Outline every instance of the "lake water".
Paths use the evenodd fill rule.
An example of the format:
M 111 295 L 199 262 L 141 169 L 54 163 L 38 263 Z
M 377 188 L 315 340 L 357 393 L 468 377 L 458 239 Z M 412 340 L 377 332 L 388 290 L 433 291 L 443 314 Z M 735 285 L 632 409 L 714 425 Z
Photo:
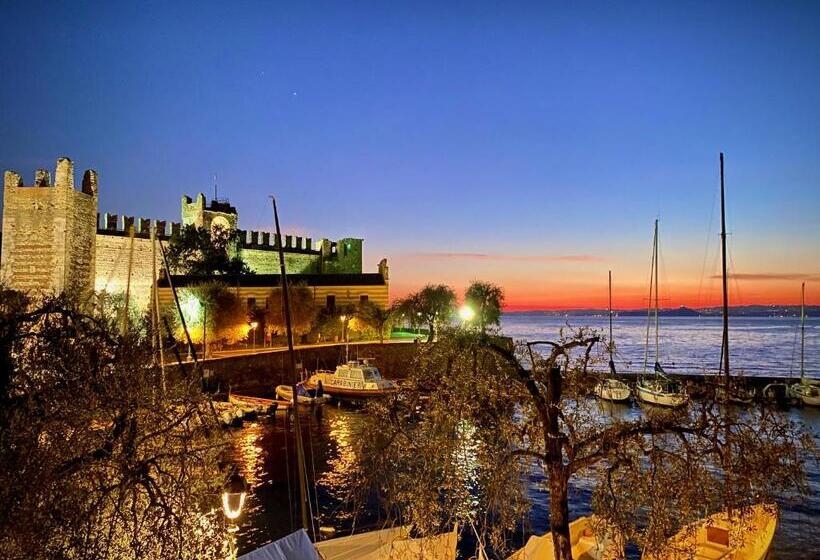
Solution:
M 236 537 L 241 554 L 287 534 L 301 523 L 290 514 L 289 487 L 293 496 L 296 487 L 292 424 L 282 415 L 250 423 L 233 432 L 233 457 L 252 488 Z M 346 475 L 358 459 L 351 444 L 360 434 L 364 414 L 358 410 L 327 405 L 314 412 L 301 413 L 311 484 L 319 497 L 313 504 L 317 525 L 334 526 L 341 534 L 379 522 L 374 511 L 354 519 L 343 501 L 346 491 L 357 483 Z M 733 364 L 749 375 L 797 375 L 800 339 L 796 337 L 798 321 L 794 319 L 747 318 L 734 320 L 730 345 Z M 662 318 L 661 361 L 671 371 L 702 371 L 705 367 L 716 368 L 720 354 L 721 326 L 719 318 Z M 820 466 L 815 462 L 807 465 L 812 495 L 799 503 L 784 503 L 771 557 L 776 560 L 793 560 L 813 557 L 808 551 L 820 551 Z M 604 329 L 606 318 L 570 317 L 565 319 L 527 314 L 516 314 L 503 317 L 503 333 L 518 339 L 554 339 L 559 329 L 568 322 L 573 326 L 588 325 Z M 641 370 L 643 364 L 643 346 L 645 338 L 645 318 L 616 318 L 615 325 L 619 369 Z M 532 509 L 526 525 L 538 534 L 548 529 L 547 495 L 543 488 L 543 477 L 534 472 L 529 481 Z M 575 477 L 570 498 L 572 517 L 588 514 L 593 480 Z M 820 325 L 816 319 L 809 319 L 806 328 L 806 371 L 817 377 Z M 807 425 L 816 433 L 820 430 L 820 409 L 792 408 L 787 414 Z M 602 413 L 636 417 L 642 413 L 638 406 L 609 405 L 602 408 Z M 463 559 L 474 552 L 467 541 L 462 547 Z

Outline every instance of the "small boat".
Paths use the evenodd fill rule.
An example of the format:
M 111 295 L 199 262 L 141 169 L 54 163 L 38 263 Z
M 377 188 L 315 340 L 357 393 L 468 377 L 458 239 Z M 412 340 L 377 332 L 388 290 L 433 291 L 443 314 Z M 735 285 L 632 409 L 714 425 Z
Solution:
M 306 405 L 319 404 L 325 401 L 327 398 L 324 394 L 322 383 L 318 383 L 316 387 L 312 388 L 306 387 L 304 382 L 297 383 L 297 403 Z M 275 390 L 277 396 L 284 401 L 293 402 L 293 387 L 290 385 L 278 385 Z
M 321 382 L 324 393 L 338 399 L 357 399 L 383 396 L 398 391 L 398 386 L 394 381 L 383 378 L 377 367 L 371 364 L 368 359 L 350 360 L 346 364 L 337 366 L 335 371 L 317 371 L 306 381 L 306 388 L 317 388 Z
M 594 388 L 594 394 L 599 398 L 615 402 L 621 402 L 628 401 L 631 395 L 631 391 L 627 385 L 621 381 L 613 377 L 608 377 L 597 383 Z M 617 374 L 613 357 L 614 351 L 612 320 L 612 278 L 611 271 L 609 271 L 609 337 L 608 346 L 610 371 L 613 376 Z
M 761 392 L 762 398 L 767 402 L 774 403 L 787 404 L 790 398 L 790 390 L 788 384 L 780 382 L 774 382 L 766 385 Z
M 730 517 L 726 512 L 721 512 L 687 526 L 669 540 L 667 550 L 659 553 L 642 555 L 642 560 L 704 560 L 721 559 L 744 560 L 763 560 L 767 557 L 777 525 L 778 511 L 776 504 L 757 504 L 750 507 L 739 509 Z
M 612 560 L 624 557 L 624 542 L 618 531 L 608 525 L 601 519 L 595 516 L 583 516 L 569 524 L 570 540 L 573 560 Z M 513 553 L 507 560 L 535 560 L 550 559 L 554 557 L 554 546 L 551 531 L 541 536 L 531 536 L 524 547 Z
M 639 380 L 636 386 L 636 395 L 644 402 L 650 404 L 669 407 L 679 407 L 685 405 L 688 401 L 688 396 L 682 388 L 680 383 L 669 379 L 665 377 L 659 377 L 652 379 L 643 378 Z
M 595 395 L 599 398 L 615 402 L 620 402 L 629 401 L 631 394 L 631 389 L 623 382 L 613 378 L 607 378 L 597 383 L 594 389 Z
M 268 414 L 280 410 L 287 409 L 290 405 L 290 401 L 256 397 L 238 394 L 231 392 L 228 396 L 229 403 L 244 410 L 250 410 L 254 411 L 258 414 Z
M 805 351 L 805 282 L 801 287 L 801 321 L 800 325 L 801 335 L 800 370 L 800 382 L 794 384 L 790 386 L 789 391 L 791 397 L 807 405 L 814 406 L 820 406 L 820 380 L 806 378 L 805 373 L 804 353 Z
M 755 396 L 755 392 L 753 388 L 747 388 L 741 385 L 735 384 L 730 384 L 729 389 L 728 402 L 745 406 L 753 403 Z M 714 388 L 716 399 L 721 400 L 724 398 L 725 392 L 725 387 L 721 385 Z
M 640 400 L 649 404 L 670 407 L 678 407 L 688 403 L 688 396 L 679 382 L 671 380 L 666 374 L 660 363 L 659 346 L 659 328 L 660 324 L 658 271 L 659 264 L 658 253 L 659 240 L 658 225 L 658 219 L 655 219 L 651 265 L 649 302 L 652 302 L 654 293 L 654 308 L 647 309 L 647 322 L 644 367 L 644 375 L 638 381 L 636 387 L 636 395 Z M 653 311 L 654 309 L 655 342 L 654 346 L 655 358 L 653 377 L 646 377 L 649 355 L 649 345 Z

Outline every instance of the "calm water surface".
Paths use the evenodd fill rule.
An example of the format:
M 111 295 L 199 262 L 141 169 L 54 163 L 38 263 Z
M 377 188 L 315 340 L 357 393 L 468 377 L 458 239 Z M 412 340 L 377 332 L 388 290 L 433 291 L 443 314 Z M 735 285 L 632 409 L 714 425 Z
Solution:
M 292 424 L 281 416 L 247 424 L 233 433 L 233 456 L 252 488 L 237 536 L 241 554 L 287 534 L 301 523 L 289 514 L 289 485 L 294 495 L 296 487 Z M 327 405 L 315 412 L 301 414 L 311 482 L 319 496 L 313 507 L 320 525 L 334 526 L 339 532 L 375 525 L 379 520 L 375 511 L 355 519 L 347 511 L 343 496 L 357 483 L 346 474 L 357 459 L 351 443 L 361 436 L 363 413 L 358 410 Z M 795 345 L 797 321 L 793 319 L 736 319 L 732 332 L 732 361 L 749 375 L 796 375 L 800 344 Z M 717 365 L 720 349 L 720 319 L 668 318 L 662 324 L 662 362 L 674 371 L 700 371 L 709 360 Z M 820 465 L 811 462 L 808 467 L 812 495 L 798 503 L 784 503 L 771 557 L 776 560 L 793 560 L 813 557 L 806 552 L 820 550 Z M 619 369 L 639 370 L 643 364 L 645 321 L 638 318 L 619 318 L 615 322 Z M 554 338 L 567 320 L 527 315 L 513 315 L 504 317 L 503 331 L 517 339 Z M 531 531 L 542 533 L 548 526 L 547 494 L 543 489 L 544 476 L 533 472 L 529 481 L 532 509 L 526 524 Z M 588 514 L 593 482 L 591 478 L 575 477 L 570 500 L 572 517 Z M 806 331 L 806 371 L 817 376 L 820 352 L 818 320 L 810 319 Z M 793 408 L 787 414 L 809 426 L 815 433 L 820 431 L 820 409 Z M 640 407 L 604 405 L 600 413 L 632 417 L 640 415 Z M 587 325 L 604 328 L 606 318 L 568 318 L 572 326 Z M 466 558 L 474 552 L 465 544 L 462 557 Z

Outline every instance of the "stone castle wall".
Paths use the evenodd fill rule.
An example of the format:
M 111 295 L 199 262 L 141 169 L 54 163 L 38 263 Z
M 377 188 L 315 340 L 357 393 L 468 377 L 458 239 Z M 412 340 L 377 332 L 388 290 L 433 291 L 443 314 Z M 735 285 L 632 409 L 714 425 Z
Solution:
M 129 254 L 133 243 L 130 292 L 133 304 L 140 307 L 149 303 L 153 269 L 156 259 L 157 271 L 163 270 L 159 250 L 155 257 L 149 234 L 153 228 L 166 245 L 172 236 L 180 231 L 183 224 L 209 228 L 216 225 L 236 230 L 238 219 L 237 210 L 225 201 L 207 201 L 201 192 L 195 199 L 183 196 L 181 208 L 182 224 L 106 214 L 100 219 L 98 213 L 98 181 L 96 171 L 86 170 L 80 190 L 75 189 L 73 163 L 67 158 L 60 158 L 57 163 L 54 185 L 48 171 L 36 170 L 33 186 L 25 186 L 19 173 L 5 171 L 3 195 L 2 251 L 0 255 L 0 281 L 10 288 L 33 293 L 59 293 L 63 291 L 80 291 L 90 296 L 92 290 L 114 294 L 124 294 L 128 282 Z M 323 238 L 315 246 L 311 238 L 287 235 L 281 240 L 268 232 L 242 231 L 236 249 L 254 273 L 275 274 L 280 273 L 278 250 L 280 243 L 284 249 L 287 272 L 291 274 L 362 274 L 362 239 L 348 238 L 335 242 Z M 128 232 L 133 227 L 135 234 L 132 242 Z
M 10 288 L 35 293 L 57 293 L 65 291 L 89 295 L 94 283 L 97 192 L 97 177 L 95 171 L 87 170 L 84 174 L 81 191 L 75 190 L 73 163 L 67 158 L 60 158 L 57 163 L 54 187 L 50 183 L 50 174 L 44 170 L 37 170 L 34 186 L 24 186 L 22 179 L 16 172 L 7 171 L 4 176 L 4 209 L 2 254 L 0 258 L 0 280 Z

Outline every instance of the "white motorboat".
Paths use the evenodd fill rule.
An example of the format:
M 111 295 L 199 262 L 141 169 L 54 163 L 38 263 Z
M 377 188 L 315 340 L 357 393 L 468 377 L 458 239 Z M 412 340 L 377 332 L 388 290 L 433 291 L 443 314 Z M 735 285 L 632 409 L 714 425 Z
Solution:
M 368 359 L 350 360 L 346 364 L 337 366 L 335 371 L 317 371 L 306 382 L 307 388 L 316 388 L 321 383 L 325 394 L 342 399 L 358 399 L 382 396 L 398 391 L 398 385 L 393 381 L 382 377 L 378 368 L 370 363 Z

